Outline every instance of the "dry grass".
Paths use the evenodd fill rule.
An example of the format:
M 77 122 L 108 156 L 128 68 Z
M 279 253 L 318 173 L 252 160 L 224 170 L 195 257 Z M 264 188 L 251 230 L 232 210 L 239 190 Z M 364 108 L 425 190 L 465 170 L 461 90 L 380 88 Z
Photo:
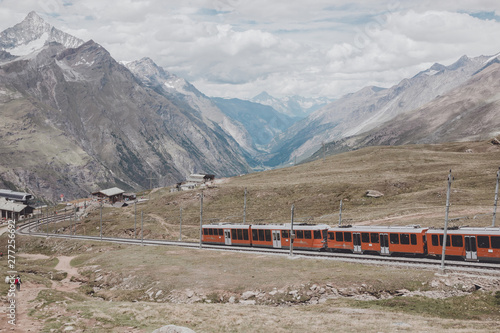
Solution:
M 435 277 L 431 271 L 358 265 L 322 260 L 238 254 L 176 248 L 127 246 L 93 242 L 86 243 L 53 239 L 45 240 L 18 236 L 19 251 L 35 253 L 77 256 L 72 262 L 88 280 L 79 292 L 44 294 L 38 298 L 51 297 L 50 304 L 35 308 L 31 314 L 44 322 L 46 330 L 62 330 L 66 323 L 85 331 L 117 331 L 146 332 L 167 324 L 187 326 L 199 332 L 245 332 L 364 331 L 386 332 L 399 331 L 488 332 L 499 323 L 500 313 L 492 295 L 487 293 L 440 301 L 419 297 L 402 298 L 391 301 L 355 301 L 347 299 L 332 300 L 320 305 L 247 305 L 226 303 L 230 295 L 240 296 L 246 290 L 289 290 L 293 288 L 306 291 L 313 284 L 334 286 L 338 288 L 356 288 L 360 286 L 373 292 L 384 291 L 429 289 Z M 500 149 L 485 142 L 418 146 L 368 148 L 293 167 L 231 178 L 204 192 L 204 221 L 242 222 L 244 187 L 248 189 L 247 206 L 247 222 L 289 222 L 291 204 L 295 205 L 297 219 L 333 225 L 337 223 L 339 199 L 344 199 L 344 222 L 355 224 L 403 225 L 417 223 L 427 226 L 443 224 L 448 169 L 453 169 L 451 218 L 466 217 L 451 223 L 490 226 L 496 173 L 500 159 Z M 158 189 L 150 193 L 151 201 L 137 206 L 137 237 L 140 237 L 141 211 L 144 216 L 144 238 L 179 239 L 179 212 L 182 207 L 183 239 L 197 241 L 200 221 L 199 191 L 171 193 L 166 189 Z M 133 237 L 135 216 L 134 206 L 123 208 L 103 208 L 103 234 Z M 77 234 L 98 235 L 100 218 L 99 208 L 77 223 Z M 223 296 L 225 303 L 209 304 L 205 302 L 175 304 L 172 300 L 179 295 L 185 295 L 187 288 L 214 301 Z M 47 277 L 25 270 L 25 279 L 47 284 Z M 376 199 L 364 197 L 367 189 L 382 191 L 385 197 Z M 69 221 L 49 228 L 67 233 Z M 38 262 L 32 261 L 32 266 L 44 273 Z M 472 219 L 476 214 L 488 214 L 479 219 Z M 158 299 L 147 295 L 160 292 Z M 469 309 L 470 317 L 462 316 Z M 464 153 L 470 148 L 474 153 Z M 7 242 L 3 236 L 0 243 Z M 456 286 L 441 286 L 452 289 Z
M 243 222 L 244 189 L 247 188 L 247 223 L 284 223 L 290 221 L 292 203 L 295 207 L 295 221 L 304 221 L 334 225 L 338 224 L 339 202 L 343 199 L 343 222 L 350 224 L 400 225 L 419 224 L 425 226 L 442 226 L 444 221 L 447 179 L 450 168 L 455 178 L 452 186 L 450 218 L 453 225 L 490 226 L 496 177 L 500 161 L 500 148 L 487 142 L 475 142 L 438 145 L 418 145 L 399 147 L 373 147 L 329 157 L 323 160 L 287 168 L 251 174 L 228 179 L 213 188 L 204 190 L 203 223 L 220 222 Z M 200 210 L 200 190 L 170 194 L 169 188 L 160 188 L 144 196 L 152 199 L 148 202 L 137 206 L 137 216 L 133 206 L 120 209 L 103 208 L 103 234 L 125 237 L 133 237 L 135 220 L 138 238 L 143 211 L 144 238 L 179 239 L 180 210 L 182 209 L 183 240 L 196 240 L 199 234 Z M 99 234 L 100 212 L 96 209 L 78 224 L 78 233 L 92 235 Z M 369 198 L 364 195 L 370 189 L 385 193 L 382 198 Z

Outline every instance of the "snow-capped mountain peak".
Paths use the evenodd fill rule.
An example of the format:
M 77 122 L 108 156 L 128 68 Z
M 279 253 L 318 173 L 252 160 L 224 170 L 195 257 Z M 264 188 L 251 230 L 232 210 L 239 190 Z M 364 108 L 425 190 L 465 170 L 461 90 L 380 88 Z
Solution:
M 36 12 L 32 11 L 26 17 L 23 21 L 10 28 L 7 29 L 0 33 L 0 49 L 16 56 L 23 56 L 39 50 L 47 43 L 52 42 L 57 42 L 68 48 L 74 48 L 80 46 L 84 41 L 55 28 L 51 25 L 43 20 Z

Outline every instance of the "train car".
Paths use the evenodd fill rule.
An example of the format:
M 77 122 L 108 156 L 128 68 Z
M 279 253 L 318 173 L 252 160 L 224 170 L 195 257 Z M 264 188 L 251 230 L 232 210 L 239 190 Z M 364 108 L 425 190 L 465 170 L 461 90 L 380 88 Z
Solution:
M 456 257 L 460 257 L 467 261 L 500 261 L 500 228 L 467 228 L 452 229 L 447 231 L 445 256 Z M 428 254 L 441 257 L 442 253 L 444 233 L 444 229 L 429 229 L 427 233 L 428 243 Z
M 250 233 L 250 225 L 234 224 L 212 224 L 208 225 L 202 225 L 202 243 L 209 244 L 230 245 L 247 246 L 251 246 Z
M 290 233 L 290 224 L 284 224 L 280 225 L 252 225 L 252 246 L 257 247 L 280 248 L 289 249 L 291 240 Z M 294 249 L 313 250 L 317 250 L 318 251 L 326 249 L 326 237 L 329 226 L 327 225 L 318 225 L 298 224 L 293 227 L 293 230 L 295 237 L 293 244 Z
M 337 251 L 359 253 L 377 253 L 381 255 L 403 254 L 422 255 L 426 255 L 426 233 L 429 228 L 422 228 L 418 226 L 402 227 L 366 226 L 349 226 L 347 227 L 341 227 L 329 228 L 328 233 L 327 248 L 331 251 Z

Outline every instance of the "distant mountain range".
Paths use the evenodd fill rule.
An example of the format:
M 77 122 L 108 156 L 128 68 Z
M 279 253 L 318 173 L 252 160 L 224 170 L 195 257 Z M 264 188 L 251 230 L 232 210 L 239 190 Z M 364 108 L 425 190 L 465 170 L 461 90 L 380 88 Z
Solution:
M 315 98 L 308 98 L 296 95 L 282 98 L 277 98 L 270 95 L 266 92 L 263 92 L 249 100 L 252 102 L 269 106 L 279 112 L 294 118 L 304 118 L 306 117 L 315 111 L 325 106 L 334 100 L 325 97 Z
M 270 146 L 270 153 L 267 165 L 274 166 L 287 163 L 295 159 L 300 161 L 309 157 L 325 144 L 369 131 L 402 114 L 411 113 L 444 94 L 465 84 L 474 84 L 474 79 L 489 63 L 496 62 L 496 57 L 482 56 L 474 58 L 462 57 L 449 67 L 437 64 L 409 79 L 405 79 L 393 87 L 386 89 L 372 86 L 366 87 L 357 92 L 349 94 L 331 103 L 290 127 L 287 131 L 274 138 Z M 429 142 L 442 142 L 441 138 L 435 135 Z M 465 90 L 462 98 L 467 99 L 469 94 Z
M 498 56 L 469 58 L 464 56 L 449 67 L 437 64 L 389 88 L 367 87 L 339 99 L 291 97 L 275 98 L 264 92 L 250 100 L 209 98 L 184 79 L 168 72 L 148 58 L 122 63 L 116 62 L 103 47 L 91 40 L 85 42 L 53 27 L 32 11 L 24 21 L 0 33 L 0 187 L 27 191 L 54 201 L 63 193 L 66 198 L 81 197 L 98 188 L 118 186 L 128 190 L 139 190 L 154 185 L 169 185 L 183 180 L 191 173 L 211 173 L 219 177 L 235 175 L 317 158 L 326 153 L 331 154 L 371 145 L 392 145 L 485 139 L 499 134 L 499 92 L 500 61 Z

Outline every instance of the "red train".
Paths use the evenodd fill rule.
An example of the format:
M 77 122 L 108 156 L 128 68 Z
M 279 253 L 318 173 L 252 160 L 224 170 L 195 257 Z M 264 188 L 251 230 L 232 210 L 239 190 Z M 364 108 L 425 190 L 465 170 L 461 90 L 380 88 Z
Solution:
M 403 227 L 371 226 L 346 226 L 332 228 L 327 225 L 317 225 L 299 224 L 294 226 L 294 233 L 293 248 L 298 249 L 324 251 L 322 250 L 385 255 L 404 255 L 441 257 L 444 231 L 440 229 L 423 228 L 419 226 Z M 202 243 L 213 244 L 290 249 L 290 224 L 272 225 L 216 224 L 218 225 L 203 225 Z M 500 261 L 500 228 L 460 228 L 448 230 L 447 236 L 446 257 L 462 258 L 468 261 Z

